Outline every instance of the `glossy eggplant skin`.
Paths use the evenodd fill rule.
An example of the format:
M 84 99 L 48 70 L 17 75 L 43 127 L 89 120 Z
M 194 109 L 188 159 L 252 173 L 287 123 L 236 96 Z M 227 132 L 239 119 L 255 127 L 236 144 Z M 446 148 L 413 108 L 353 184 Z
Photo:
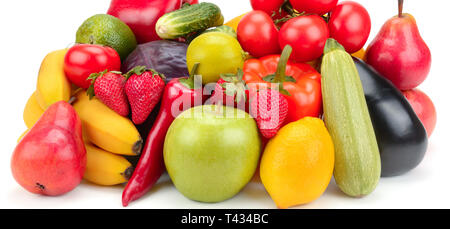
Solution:
M 366 99 L 377 140 L 381 158 L 382 177 L 389 177 L 401 175 L 415 168 L 424 159 L 428 144 L 428 139 L 426 131 L 420 120 L 407 100 L 397 88 L 389 81 L 361 60 L 354 58 L 354 61 L 361 79 Z

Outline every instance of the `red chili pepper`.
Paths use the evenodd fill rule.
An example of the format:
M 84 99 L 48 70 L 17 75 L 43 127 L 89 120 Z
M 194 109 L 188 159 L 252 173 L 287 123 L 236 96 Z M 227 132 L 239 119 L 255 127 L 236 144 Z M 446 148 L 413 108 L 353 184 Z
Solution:
M 246 61 L 244 65 L 244 80 L 247 84 L 250 90 L 250 100 L 252 97 L 252 93 L 260 87 L 270 88 L 273 87 L 272 83 L 279 83 L 280 91 L 288 101 L 288 115 L 285 123 L 296 121 L 306 116 L 317 117 L 321 114 L 322 110 L 321 76 L 314 68 L 307 64 L 303 63 L 296 63 L 288 61 L 292 49 L 288 44 L 283 51 L 282 55 L 271 55 L 263 57 L 259 59 L 251 59 Z
M 171 12 L 180 8 L 182 4 L 182 0 L 112 0 L 109 9 L 107 13 L 120 19 L 129 26 L 136 36 L 138 43 L 144 43 L 160 39 L 155 30 L 155 26 L 158 19 L 166 13 Z
M 163 96 L 160 110 L 156 120 L 153 125 L 147 138 L 147 140 L 138 163 L 131 178 L 128 182 L 122 194 L 122 202 L 123 206 L 127 206 L 132 201 L 136 200 L 149 191 L 161 176 L 165 169 L 163 158 L 163 147 L 166 134 L 173 120 L 183 111 L 195 106 L 202 105 L 206 98 L 203 94 L 202 85 L 195 85 L 194 81 L 196 69 L 199 67 L 196 63 L 190 77 L 173 79 L 166 85 Z

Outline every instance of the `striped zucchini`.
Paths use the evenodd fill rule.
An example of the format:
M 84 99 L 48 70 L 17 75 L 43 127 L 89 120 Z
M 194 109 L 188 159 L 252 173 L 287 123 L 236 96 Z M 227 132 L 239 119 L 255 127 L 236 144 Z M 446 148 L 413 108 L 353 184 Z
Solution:
M 329 38 L 325 46 L 324 55 L 321 68 L 322 78 L 322 89 L 325 121 L 335 144 L 335 167 L 334 176 L 337 184 L 342 191 L 348 195 L 354 197 L 361 197 L 371 193 L 376 187 L 380 178 L 381 172 L 381 167 L 380 156 L 374 131 L 371 121 L 361 81 L 354 63 L 351 57 L 336 40 Z
M 203 2 L 202 3 L 186 6 L 178 10 L 168 13 L 164 15 L 157 21 L 156 26 L 156 31 L 160 38 L 165 39 L 174 39 L 186 36 L 193 32 L 203 31 L 209 28 L 217 26 L 223 25 L 224 21 L 224 18 L 219 7 L 216 4 Z

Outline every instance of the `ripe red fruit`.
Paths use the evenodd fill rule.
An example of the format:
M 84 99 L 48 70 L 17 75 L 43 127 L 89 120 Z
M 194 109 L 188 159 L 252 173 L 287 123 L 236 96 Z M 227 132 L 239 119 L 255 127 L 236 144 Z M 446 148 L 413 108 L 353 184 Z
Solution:
M 249 13 L 243 17 L 239 23 L 237 30 L 237 37 L 244 50 L 254 57 L 262 57 L 271 54 L 279 54 L 281 51 L 278 40 L 278 31 L 271 17 L 266 13 L 262 11 L 257 10 Z
M 208 103 L 214 104 L 218 104 L 233 107 L 238 108 L 245 111 L 249 110 L 248 106 L 249 90 L 247 89 L 245 81 L 243 79 L 243 73 L 241 69 L 238 69 L 238 75 L 232 75 L 224 74 L 219 80 L 216 84 L 215 88 L 211 97 Z
M 119 72 L 110 72 L 104 71 L 104 72 L 92 74 L 88 79 L 92 79 L 92 83 L 87 92 L 91 99 L 95 96 L 106 105 L 120 115 L 125 117 L 129 115 L 129 107 L 127 97 L 125 90 L 126 78 Z
M 165 86 L 164 77 L 162 74 L 160 74 L 153 70 L 149 70 L 144 66 L 137 66 L 128 73 L 126 75 L 127 81 L 125 85 L 125 91 L 129 102 L 131 107 L 132 115 L 132 121 L 137 125 L 144 123 L 147 118 L 158 103 L 162 95 Z
M 50 106 L 38 121 L 23 138 L 16 147 L 13 154 L 11 162 L 11 167 L 12 173 L 16 181 L 24 188 L 30 192 L 43 195 L 54 196 L 61 195 L 70 191 L 80 184 L 84 174 L 86 165 L 86 151 L 82 136 L 81 121 L 76 112 L 70 104 L 64 101 L 60 101 Z
M 155 26 L 159 18 L 165 14 L 179 9 L 182 5 L 183 1 L 179 0 L 111 0 L 107 14 L 111 15 L 118 18 L 126 24 L 128 25 L 135 35 L 139 44 L 141 44 L 157 40 L 161 40 L 157 34 L 155 28 Z M 196 1 L 190 0 L 191 3 Z
M 345 48 L 348 53 L 354 53 L 363 48 L 370 34 L 371 28 L 371 22 L 370 15 L 364 7 L 358 3 L 351 1 L 346 1 L 338 4 L 331 12 L 331 16 L 328 23 L 329 28 L 330 32 L 330 36 L 338 41 Z
M 283 124 L 286 119 L 288 110 L 288 103 L 286 99 L 280 92 L 270 89 L 268 90 L 263 90 L 256 93 L 255 97 L 251 98 L 250 105 L 250 113 L 255 119 L 257 123 L 259 129 L 262 136 L 268 139 L 274 137 Z
M 415 88 L 421 84 L 425 80 L 429 73 L 431 67 L 432 59 L 430 49 L 421 36 L 415 18 L 411 15 L 406 13 L 402 13 L 403 5 L 403 1 L 399 1 L 399 14 L 388 20 L 382 27 L 377 35 L 367 48 L 365 58 L 367 63 L 379 72 L 383 76 L 388 79 L 400 90 L 407 90 Z
M 97 73 L 105 70 L 112 71 L 120 71 L 121 66 L 121 62 L 119 54 L 113 49 L 109 47 L 105 46 L 86 44 L 78 44 L 69 49 L 65 57 L 64 64 L 64 70 L 66 75 L 70 82 L 81 88 L 86 89 L 91 85 L 91 80 L 86 79 L 93 73 Z
M 329 33 L 328 26 L 322 18 L 316 15 L 306 15 L 304 16 L 299 16 L 289 20 L 282 26 L 279 32 L 279 44 L 282 49 L 287 45 L 292 46 L 293 51 L 290 59 L 297 62 L 306 62 L 314 60 L 318 58 L 323 54 L 323 50 L 326 42 L 329 37 Z
M 254 10 L 258 10 L 266 12 L 267 14 L 275 19 L 279 19 L 284 17 L 288 14 L 283 10 L 282 10 L 280 15 L 280 8 L 282 8 L 283 3 L 284 5 L 285 0 L 250 0 L 251 5 Z
M 300 12 L 310 13 L 314 14 L 323 15 L 331 11 L 336 5 L 338 1 L 339 0 L 289 0 L 293 7 L 295 9 Z
M 414 89 L 402 92 L 407 99 L 411 105 L 416 114 L 419 118 L 424 126 L 427 132 L 428 137 L 430 137 L 434 130 L 436 125 L 437 117 L 436 110 L 434 105 L 432 101 L 425 93 L 418 89 Z

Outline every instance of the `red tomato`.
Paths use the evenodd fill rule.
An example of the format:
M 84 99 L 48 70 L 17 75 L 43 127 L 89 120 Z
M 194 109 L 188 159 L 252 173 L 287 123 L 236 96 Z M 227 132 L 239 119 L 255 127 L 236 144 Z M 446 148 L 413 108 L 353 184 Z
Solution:
M 362 48 L 366 42 L 370 34 L 371 26 L 371 20 L 369 14 L 365 8 L 361 5 L 355 2 L 350 1 L 346 1 L 338 4 L 331 12 L 331 16 L 328 24 L 330 32 L 330 36 L 337 40 L 341 45 L 343 45 L 347 52 L 352 53 L 356 52 Z
M 434 105 L 431 99 L 423 92 L 418 89 L 411 89 L 413 90 L 404 91 L 402 92 L 406 98 L 407 98 L 415 112 L 421 121 L 425 128 L 429 138 L 433 132 L 436 125 L 437 117 L 436 110 Z
M 256 10 L 249 13 L 243 17 L 239 23 L 237 30 L 237 37 L 243 49 L 247 52 L 254 57 L 260 57 L 265 56 L 271 54 L 279 54 L 281 51 L 278 42 L 278 31 L 274 23 L 269 15 L 262 11 Z
M 288 44 L 292 46 L 293 52 L 290 59 L 299 62 L 306 62 L 314 60 L 318 58 L 323 54 L 323 50 L 326 42 L 329 37 L 329 31 L 326 22 L 320 17 L 316 15 L 309 15 L 305 16 L 300 16 L 289 20 L 282 26 L 279 32 L 279 44 L 282 49 Z
M 109 47 L 105 46 L 86 44 L 78 44 L 69 49 L 65 57 L 64 64 L 64 70 L 66 75 L 71 82 L 77 86 L 86 89 L 90 86 L 91 80 L 86 79 L 91 75 L 89 74 L 101 72 L 105 70 L 112 71 L 120 71 L 121 66 L 121 62 L 119 54 L 113 49 Z
M 338 1 L 339 0 L 289 0 L 293 7 L 295 9 L 300 12 L 312 13 L 314 14 L 323 15 L 331 11 L 336 5 Z
M 255 10 L 260 10 L 265 12 L 270 16 L 272 16 L 274 12 L 277 14 L 274 18 L 278 19 L 283 17 L 287 15 L 286 12 L 283 11 L 281 15 L 280 16 L 279 11 L 282 5 L 285 1 L 286 0 L 250 0 L 252 7 Z

